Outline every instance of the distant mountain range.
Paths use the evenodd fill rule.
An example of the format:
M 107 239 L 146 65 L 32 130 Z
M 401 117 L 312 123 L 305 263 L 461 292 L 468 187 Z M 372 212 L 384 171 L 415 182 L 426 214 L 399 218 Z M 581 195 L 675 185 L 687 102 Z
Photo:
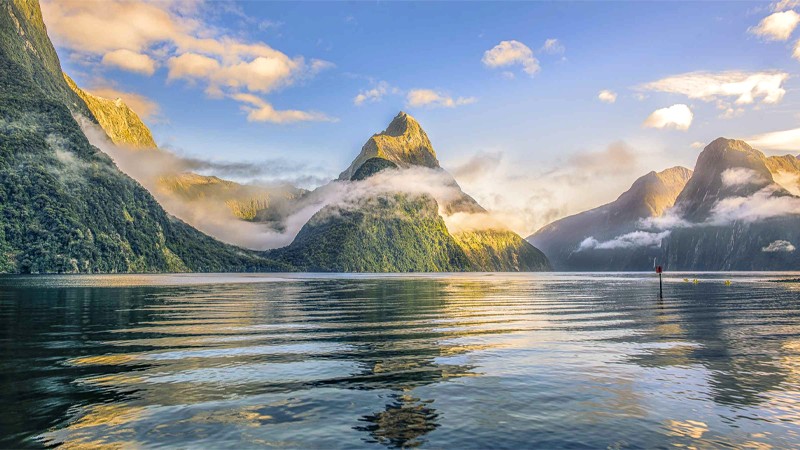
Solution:
M 652 172 L 636 181 L 629 191 L 610 204 L 551 223 L 527 238 L 544 250 L 557 270 L 650 270 L 655 262 L 671 270 L 782 270 L 800 268 L 800 253 L 794 249 L 800 238 L 800 159 L 791 155 L 767 157 L 743 141 L 719 138 L 708 145 L 700 154 L 693 172 L 683 168 L 674 168 L 658 173 Z
M 637 179 L 629 189 L 613 202 L 582 213 L 564 218 L 547 225 L 526 239 L 545 252 L 556 270 L 632 270 L 652 266 L 653 258 L 660 256 L 660 248 L 650 245 L 634 246 L 621 241 L 614 243 L 615 238 L 633 233 L 640 229 L 642 220 L 660 217 L 674 205 L 676 199 L 692 175 L 692 171 L 683 167 L 675 167 L 659 172 L 651 172 Z

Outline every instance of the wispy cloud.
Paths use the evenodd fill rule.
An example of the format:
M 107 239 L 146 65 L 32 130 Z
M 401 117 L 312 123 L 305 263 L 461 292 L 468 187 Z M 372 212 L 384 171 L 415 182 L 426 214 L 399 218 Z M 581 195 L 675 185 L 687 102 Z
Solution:
M 516 65 L 521 66 L 523 71 L 531 76 L 535 75 L 540 69 L 539 61 L 534 57 L 533 52 L 527 45 L 515 40 L 502 41 L 491 49 L 486 51 L 483 56 L 482 61 L 485 66 L 492 68 L 506 67 Z
M 281 124 L 286 123 L 314 121 L 336 121 L 336 119 L 329 117 L 323 113 L 312 111 L 288 110 L 277 110 L 267 101 L 255 95 L 242 93 L 233 95 L 234 99 L 243 103 L 242 109 L 247 112 L 247 120 L 253 122 L 268 122 Z
M 428 89 L 411 89 L 407 95 L 407 105 L 410 107 L 440 107 L 453 108 L 459 106 L 471 104 L 478 100 L 474 97 L 460 97 L 454 98 L 441 92 Z
M 644 121 L 643 126 L 647 128 L 669 129 L 670 128 L 684 131 L 689 129 L 693 120 L 693 114 L 690 108 L 684 104 L 677 104 L 669 107 L 656 110 Z
M 646 247 L 660 247 L 662 240 L 668 237 L 672 232 L 668 230 L 660 232 L 635 231 L 618 236 L 610 240 L 604 241 L 599 241 L 593 237 L 589 237 L 583 240 L 579 245 L 577 251 L 581 251 L 591 249 L 612 249 Z
M 543 53 L 554 54 L 562 54 L 566 52 L 566 48 L 563 44 L 559 39 L 551 38 L 552 39 L 547 39 L 539 51 Z
M 786 130 L 764 133 L 743 139 L 750 145 L 763 151 L 798 151 L 800 148 L 800 128 L 796 128 Z
M 684 95 L 691 99 L 697 99 L 708 102 L 717 101 L 727 101 L 732 98 L 737 105 L 746 105 L 758 102 L 769 104 L 779 103 L 783 98 L 786 92 L 783 85 L 790 75 L 786 72 L 776 71 L 753 72 L 733 71 L 724 72 L 693 72 L 676 75 L 640 85 L 636 89 L 640 91 L 656 91 Z

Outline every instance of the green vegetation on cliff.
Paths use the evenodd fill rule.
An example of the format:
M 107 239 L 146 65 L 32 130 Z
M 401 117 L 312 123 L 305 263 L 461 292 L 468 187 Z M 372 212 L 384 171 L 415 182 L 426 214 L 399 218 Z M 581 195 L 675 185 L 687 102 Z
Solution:
M 94 118 L 80 98 L 67 86 L 54 50 L 47 37 L 37 2 L 25 0 L 3 1 L 0 17 L 0 272 L 136 272 L 278 270 L 286 267 L 232 246 L 225 245 L 168 216 L 148 192 L 133 180 L 120 172 L 109 158 L 89 143 L 72 114 Z
M 281 259 L 305 271 L 342 272 L 433 272 L 466 270 L 469 266 L 466 257 L 448 232 L 443 220 L 438 214 L 438 206 L 435 200 L 428 196 L 414 198 L 401 194 L 367 198 L 352 207 L 327 206 L 313 216 L 303 228 L 290 246 L 270 252 L 269 256 Z

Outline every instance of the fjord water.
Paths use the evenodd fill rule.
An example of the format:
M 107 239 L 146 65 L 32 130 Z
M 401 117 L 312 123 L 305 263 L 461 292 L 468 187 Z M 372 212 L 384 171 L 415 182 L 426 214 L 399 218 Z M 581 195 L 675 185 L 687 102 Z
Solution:
M 787 448 L 800 446 L 800 283 L 772 280 L 798 278 L 798 274 L 672 274 L 665 279 L 665 299 L 657 299 L 657 280 L 650 274 L 474 274 L 411 276 L 197 275 L 21 277 L 0 278 L 0 447 L 68 446 L 249 448 L 262 445 L 295 448 L 411 447 L 440 448 L 591 448 L 718 447 Z

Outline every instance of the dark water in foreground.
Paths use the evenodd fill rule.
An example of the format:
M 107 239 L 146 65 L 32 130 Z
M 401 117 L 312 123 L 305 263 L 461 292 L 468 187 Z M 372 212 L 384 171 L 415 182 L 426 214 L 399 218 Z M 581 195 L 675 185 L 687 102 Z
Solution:
M 665 280 L 665 300 L 657 301 L 653 275 L 474 275 L 408 277 L 138 276 L 0 278 L 0 447 L 71 446 L 242 448 L 265 446 L 297 448 L 407 447 L 446 448 L 624 448 L 683 447 L 800 448 L 800 283 L 773 283 L 767 279 L 798 278 L 798 274 L 699 274 L 699 283 L 684 282 L 681 274 Z

